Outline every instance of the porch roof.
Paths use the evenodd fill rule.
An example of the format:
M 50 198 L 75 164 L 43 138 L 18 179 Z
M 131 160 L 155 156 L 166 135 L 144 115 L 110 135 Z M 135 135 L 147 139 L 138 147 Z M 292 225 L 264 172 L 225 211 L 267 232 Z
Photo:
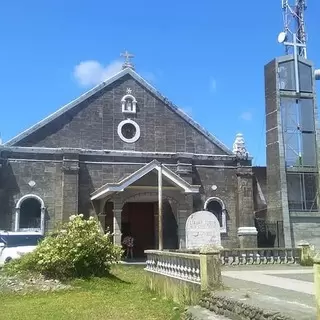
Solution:
M 156 160 L 154 160 L 144 166 L 117 183 L 108 183 L 96 190 L 91 194 L 91 200 L 96 200 L 104 198 L 109 195 L 115 192 L 121 192 L 125 190 L 129 186 L 150 172 L 154 170 L 159 170 L 161 164 Z M 180 189 L 185 193 L 199 193 L 200 185 L 191 185 L 186 181 L 178 175 L 166 167 L 162 165 L 162 175 L 168 179 L 171 183 Z

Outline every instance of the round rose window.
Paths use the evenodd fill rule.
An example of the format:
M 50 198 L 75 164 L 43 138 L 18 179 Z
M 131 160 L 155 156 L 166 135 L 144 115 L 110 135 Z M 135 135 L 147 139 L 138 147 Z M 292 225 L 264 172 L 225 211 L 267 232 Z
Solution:
M 127 139 L 132 139 L 136 134 L 136 130 L 135 126 L 131 123 L 127 123 L 122 126 L 121 131 L 122 135 Z
M 140 135 L 140 129 L 137 123 L 132 120 L 128 119 L 119 123 L 118 128 L 118 134 L 123 141 L 128 143 L 132 143 L 137 141 L 139 139 Z

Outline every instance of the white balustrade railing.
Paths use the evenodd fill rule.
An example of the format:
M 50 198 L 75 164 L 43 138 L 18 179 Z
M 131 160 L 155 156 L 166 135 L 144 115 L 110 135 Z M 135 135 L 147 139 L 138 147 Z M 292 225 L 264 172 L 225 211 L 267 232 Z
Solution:
M 144 252 L 148 255 L 147 256 L 146 266 L 145 270 L 151 272 L 161 274 L 166 276 L 191 282 L 196 283 L 201 283 L 200 272 L 200 255 L 196 254 L 183 253 L 164 251 L 148 250 Z
M 221 265 L 242 265 L 265 264 L 294 264 L 300 262 L 301 252 L 301 248 L 259 248 L 255 249 L 224 249 L 220 251 Z

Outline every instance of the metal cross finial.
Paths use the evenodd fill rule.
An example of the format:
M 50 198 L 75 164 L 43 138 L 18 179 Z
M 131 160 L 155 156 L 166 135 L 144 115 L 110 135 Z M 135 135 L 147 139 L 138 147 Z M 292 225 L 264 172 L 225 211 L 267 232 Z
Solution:
M 130 53 L 126 50 L 124 51 L 126 52 L 121 53 L 120 56 L 125 58 L 125 59 L 124 63 L 122 67 L 123 69 L 127 68 L 131 68 L 134 69 L 134 68 L 133 64 L 131 60 L 134 56 L 134 55 Z

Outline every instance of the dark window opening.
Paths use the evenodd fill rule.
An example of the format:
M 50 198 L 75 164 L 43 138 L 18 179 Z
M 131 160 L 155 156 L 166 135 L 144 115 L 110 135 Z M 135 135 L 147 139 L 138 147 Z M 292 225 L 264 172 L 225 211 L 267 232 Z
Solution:
M 133 100 L 131 98 L 127 98 L 125 104 L 125 110 L 127 111 L 131 111 L 129 112 L 133 111 Z
M 288 203 L 290 211 L 317 211 L 318 207 L 317 190 L 317 180 L 318 174 L 302 173 L 291 173 L 287 174 L 288 196 Z
M 24 200 L 20 208 L 20 221 L 19 228 L 22 229 L 40 229 L 41 227 L 41 205 L 40 203 L 37 199 L 31 198 Z
M 223 226 L 222 215 L 222 208 L 221 204 L 217 201 L 210 201 L 208 205 L 207 206 L 207 210 L 211 212 L 215 215 L 219 222 L 221 228 Z
M 136 134 L 136 130 L 135 126 L 131 123 L 127 123 L 122 126 L 121 131 L 122 135 L 127 139 L 133 139 Z

